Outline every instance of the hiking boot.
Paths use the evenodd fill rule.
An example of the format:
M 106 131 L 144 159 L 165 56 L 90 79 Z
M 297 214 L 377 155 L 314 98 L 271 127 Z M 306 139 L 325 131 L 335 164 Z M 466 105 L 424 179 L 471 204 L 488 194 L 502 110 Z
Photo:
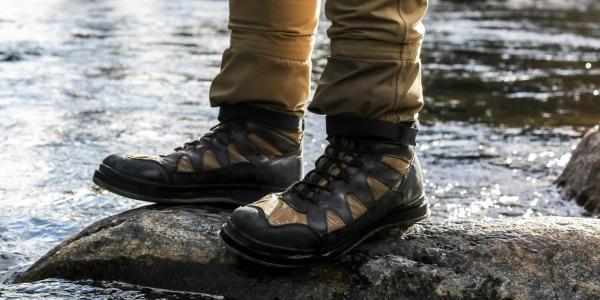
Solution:
M 320 261 L 338 257 L 355 247 L 366 238 L 384 228 L 395 226 L 407 227 L 417 222 L 427 219 L 430 213 L 428 202 L 424 193 L 421 168 L 413 146 L 378 140 L 337 137 L 328 138 L 329 144 L 324 153 L 316 162 L 313 170 L 283 193 L 273 193 L 251 204 L 236 209 L 220 233 L 223 240 L 233 251 L 245 258 L 262 264 L 279 267 L 293 267 L 309 265 Z
M 282 114 L 245 105 L 226 105 L 220 107 L 219 118 L 220 123 L 202 137 L 175 149 L 173 153 L 166 155 L 115 154 L 106 157 L 94 175 L 93 181 L 99 186 L 117 194 L 130 198 L 158 203 L 179 204 L 204 203 L 227 203 L 242 205 L 250 203 L 270 193 L 283 191 L 302 176 L 302 152 L 301 148 L 302 128 L 302 118 Z

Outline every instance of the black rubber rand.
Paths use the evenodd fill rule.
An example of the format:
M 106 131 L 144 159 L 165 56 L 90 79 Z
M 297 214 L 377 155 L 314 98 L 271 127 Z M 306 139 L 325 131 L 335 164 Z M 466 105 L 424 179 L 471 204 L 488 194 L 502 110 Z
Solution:
M 246 259 L 262 265 L 281 268 L 294 268 L 310 266 L 320 262 L 336 259 L 342 256 L 359 245 L 374 234 L 382 230 L 389 228 L 407 228 L 418 222 L 427 220 L 430 215 L 430 210 L 428 202 L 424 196 L 412 205 L 403 209 L 398 209 L 375 222 L 373 226 L 365 227 L 365 231 L 355 232 L 345 242 L 324 251 L 319 251 L 314 253 L 300 254 L 297 252 L 291 254 L 284 251 L 277 251 L 261 243 L 257 243 L 237 231 L 233 225 L 229 222 L 223 228 L 220 233 L 221 238 L 232 251 Z
M 98 170 L 95 171 L 93 178 L 94 183 L 107 190 L 122 196 L 138 200 L 164 204 L 188 204 L 221 203 L 237 205 L 244 205 L 253 202 L 270 193 L 282 192 L 287 187 L 273 187 L 257 185 L 234 184 L 202 185 L 163 185 L 152 182 L 148 182 L 122 174 L 112 169 L 108 166 L 101 164 Z

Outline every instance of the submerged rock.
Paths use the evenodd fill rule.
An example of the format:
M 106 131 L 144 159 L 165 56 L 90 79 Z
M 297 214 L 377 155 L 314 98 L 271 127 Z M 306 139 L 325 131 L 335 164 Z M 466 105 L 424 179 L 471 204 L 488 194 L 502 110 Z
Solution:
M 557 184 L 565 189 L 567 196 L 586 208 L 586 210 L 594 214 L 600 214 L 600 131 L 598 125 L 587 132 L 572 154 L 571 158 L 563 172 L 557 180 Z
M 340 260 L 304 269 L 271 269 L 247 262 L 228 252 L 218 237 L 218 232 L 229 212 L 209 208 L 185 206 L 175 207 L 147 206 L 110 217 L 93 224 L 51 251 L 18 277 L 17 282 L 29 282 L 49 278 L 112 280 L 167 289 L 201 292 L 237 299 L 333 299 L 392 299 L 405 298 L 450 299 L 588 299 L 600 296 L 600 252 L 596 249 L 600 242 L 600 220 L 577 218 L 545 217 L 525 219 L 509 219 L 490 221 L 428 223 L 416 225 L 407 230 L 389 230 L 375 236 Z
M 18 266 L 25 258 L 20 254 L 5 252 L 0 251 L 0 285 L 6 283 L 4 282 L 10 281 L 11 277 L 16 273 L 19 268 Z

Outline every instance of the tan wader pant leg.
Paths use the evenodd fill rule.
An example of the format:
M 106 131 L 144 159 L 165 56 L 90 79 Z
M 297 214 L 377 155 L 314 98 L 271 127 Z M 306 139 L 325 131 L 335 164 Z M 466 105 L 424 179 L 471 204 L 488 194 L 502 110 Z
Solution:
M 384 120 L 390 122 L 401 122 L 415 120 L 423 104 L 420 71 L 419 53 L 424 30 L 421 20 L 427 8 L 427 0 L 328 0 L 326 4 L 326 16 L 333 21 L 328 33 L 332 41 L 330 57 L 309 110 L 331 116 L 345 116 Z M 318 18 L 319 0 L 230 0 L 230 20 L 231 38 L 230 47 L 224 53 L 220 72 L 213 81 L 210 92 L 211 105 L 251 103 L 273 110 L 290 113 L 301 116 L 310 90 L 310 54 Z
M 316 28 L 318 20 L 319 0 L 230 0 L 230 14 L 229 27 L 231 31 L 230 46 L 224 53 L 220 72 L 213 81 L 210 90 L 211 106 L 217 106 L 224 104 L 251 104 L 271 110 L 302 116 L 309 95 L 311 66 L 310 57 Z
M 320 79 L 315 96 L 309 107 L 310 111 L 331 116 L 354 117 L 377 119 L 389 122 L 402 122 L 416 120 L 423 105 L 421 78 L 420 48 L 424 33 L 424 28 L 421 22 L 428 5 L 428 0 L 327 0 L 326 5 L 326 15 L 333 23 L 327 33 L 331 39 L 331 56 Z

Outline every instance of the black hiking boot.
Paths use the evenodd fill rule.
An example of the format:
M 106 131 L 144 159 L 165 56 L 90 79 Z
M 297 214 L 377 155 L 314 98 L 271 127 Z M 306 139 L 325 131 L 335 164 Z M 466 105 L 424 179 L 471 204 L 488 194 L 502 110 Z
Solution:
M 169 155 L 158 155 L 114 154 L 106 157 L 92 178 L 97 185 L 117 194 L 130 198 L 158 203 L 177 204 L 206 203 L 226 203 L 238 205 L 248 204 L 270 193 L 283 191 L 302 176 L 302 152 L 301 148 L 302 128 L 302 118 L 281 114 L 245 105 L 229 105 L 220 107 L 219 118 L 220 123 L 204 136 L 179 148 Z
M 283 193 L 270 194 L 256 202 L 236 209 L 220 233 L 223 240 L 233 251 L 245 258 L 262 264 L 279 267 L 295 267 L 309 265 L 320 261 L 339 257 L 379 230 L 389 227 L 407 227 L 417 222 L 427 219 L 430 213 L 428 202 L 424 194 L 421 168 L 412 146 L 375 140 L 338 137 L 328 138 L 330 143 L 325 152 L 315 163 L 317 167 Z

